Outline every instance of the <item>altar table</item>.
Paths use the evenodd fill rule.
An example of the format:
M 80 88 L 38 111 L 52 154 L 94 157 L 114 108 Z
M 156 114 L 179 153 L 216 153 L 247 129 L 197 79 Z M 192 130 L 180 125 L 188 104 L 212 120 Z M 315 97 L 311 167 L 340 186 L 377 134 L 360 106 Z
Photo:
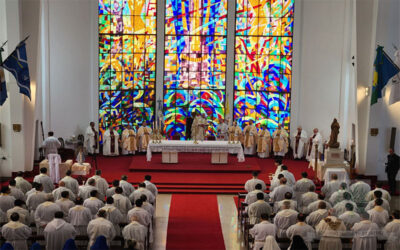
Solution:
M 194 143 L 194 141 L 167 140 L 166 140 L 162 140 L 161 143 L 154 143 L 152 140 L 149 144 L 147 150 L 147 161 L 151 161 L 152 156 L 152 152 L 162 152 L 163 154 L 162 158 L 164 163 L 178 163 L 178 152 L 205 153 L 211 153 L 212 155 L 211 159 L 213 164 L 227 164 L 227 157 L 228 153 L 237 154 L 238 162 L 244 162 L 245 160 L 243 149 L 240 143 L 236 144 L 232 144 L 225 141 L 198 141 L 198 145 Z

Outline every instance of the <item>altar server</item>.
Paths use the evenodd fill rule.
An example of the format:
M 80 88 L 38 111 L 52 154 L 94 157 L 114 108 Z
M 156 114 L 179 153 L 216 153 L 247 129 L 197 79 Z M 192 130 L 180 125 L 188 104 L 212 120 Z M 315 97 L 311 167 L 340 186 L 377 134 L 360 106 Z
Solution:
M 244 142 L 244 154 L 247 155 L 254 155 L 256 152 L 257 133 L 257 129 L 254 125 L 254 121 L 250 120 L 248 125 L 245 127 L 243 131 L 244 137 L 243 144 Z
M 145 241 L 146 235 L 147 230 L 146 227 L 139 223 L 137 217 L 133 216 L 130 223 L 124 227 L 122 231 L 122 235 L 126 243 L 126 247 L 130 247 L 128 242 L 134 243 L 135 249 L 144 250 Z
M 261 214 L 266 214 L 271 215 L 272 213 L 272 209 L 270 205 L 264 200 L 264 194 L 262 193 L 257 193 L 257 201 L 253 203 L 248 206 L 248 213 L 250 221 L 250 224 L 254 224 L 259 223 L 261 218 Z
M 362 217 L 362 221 L 359 222 L 354 224 L 354 225 L 351 229 L 354 233 L 352 250 L 374 250 L 378 249 L 377 244 L 377 238 L 381 231 L 377 224 L 369 220 L 369 215 L 365 213 L 363 213 L 361 217 Z
M 146 152 L 147 150 L 148 145 L 150 141 L 152 132 L 152 128 L 151 128 L 148 126 L 146 121 L 143 121 L 142 125 L 140 127 L 137 132 L 138 150 L 141 152 Z
M 123 155 L 134 154 L 137 149 L 136 133 L 135 131 L 130 124 L 128 125 L 127 125 L 126 129 L 123 130 L 122 135 L 122 140 L 121 138 L 122 146 L 122 153 Z
M 386 235 L 387 241 L 385 245 L 385 249 L 388 250 L 397 250 L 400 245 L 400 211 L 398 210 L 397 210 L 392 213 L 393 220 L 387 224 L 384 228 L 384 234 Z
M 120 235 L 120 228 L 119 224 L 125 222 L 125 219 L 123 215 L 120 210 L 116 207 L 114 205 L 114 200 L 112 197 L 108 197 L 106 201 L 106 205 L 100 209 L 106 211 L 106 219 L 110 221 L 114 226 L 114 227 L 116 234 L 116 235 Z
M 100 170 L 96 170 L 95 175 L 94 175 L 87 180 L 94 179 L 95 181 L 95 185 L 98 189 L 99 193 L 103 196 L 105 196 L 107 190 L 109 186 L 107 180 L 101 177 L 102 173 L 102 171 Z M 104 200 L 103 198 L 102 200 Z
M 285 129 L 280 125 L 278 125 L 278 127 L 274 132 L 272 138 L 273 136 L 273 151 L 275 156 L 283 157 L 288 151 L 288 135 Z
M 234 121 L 232 126 L 229 127 L 228 131 L 229 137 L 229 141 L 232 142 L 242 142 L 243 138 L 242 137 L 242 130 L 240 126 L 239 127 L 236 121 Z
M 99 134 L 97 130 L 95 128 L 95 124 L 94 122 L 90 122 L 90 125 L 87 127 L 85 135 L 85 143 L 86 149 L 89 154 L 95 154 L 99 153 Z
M 27 181 L 23 178 L 23 172 L 19 171 L 17 174 L 17 177 L 15 178 L 16 184 L 16 188 L 20 189 L 25 195 L 29 190 L 31 190 L 32 189 L 32 185 Z
M 312 250 L 312 246 L 311 243 L 316 236 L 316 233 L 313 227 L 305 223 L 306 217 L 304 214 L 298 214 L 297 219 L 297 223 L 289 227 L 286 232 L 287 237 L 293 240 L 294 235 L 298 235 L 302 237 L 309 250 Z
M 264 191 L 266 190 L 266 186 L 264 181 L 258 178 L 258 173 L 257 171 L 253 171 L 252 174 L 252 179 L 247 180 L 244 186 L 244 189 L 248 192 L 250 192 L 254 190 L 256 184 L 260 184 L 262 185 L 262 189 L 260 190 Z
M 53 131 L 49 131 L 48 133 L 48 137 L 44 140 L 42 145 L 45 151 L 46 158 L 49 154 L 57 154 L 58 152 L 58 148 L 62 147 L 61 146 L 61 144 L 59 140 L 55 137 L 54 138 L 54 133 Z
M 319 236 L 321 237 L 318 250 L 342 250 L 342 246 L 341 237 L 346 230 L 346 228 L 343 222 L 336 217 L 332 216 L 329 216 L 320 221 L 320 222 L 316 227 L 316 231 Z
M 304 152 L 305 146 L 307 142 L 307 134 L 305 130 L 304 131 L 300 125 L 297 129 L 297 131 L 292 137 L 292 141 L 293 155 L 294 159 L 302 159 L 304 156 Z
M 47 168 L 44 168 L 44 167 L 40 169 L 40 174 L 35 176 L 33 180 L 33 182 L 40 183 L 43 185 L 43 191 L 46 193 L 51 193 L 54 189 L 54 185 L 52 180 L 47 174 Z
M 275 225 L 268 221 L 269 217 L 269 215 L 265 213 L 262 213 L 260 217 L 261 221 L 248 231 L 253 237 L 255 241 L 254 244 L 253 248 L 254 250 L 258 250 L 262 248 L 266 239 L 267 236 L 271 236 L 276 237 L 277 229 L 276 225 Z
M 110 246 L 111 241 L 115 238 L 116 234 L 114 227 L 112 223 L 106 219 L 106 211 L 100 209 L 98 213 L 97 214 L 97 218 L 92 220 L 88 225 L 87 229 L 87 233 L 89 237 L 89 241 L 88 250 L 94 244 L 98 236 L 103 236 L 105 237 L 107 241 L 107 245 Z
M 257 148 L 257 152 L 259 157 L 262 158 L 268 158 L 270 153 L 271 147 L 271 136 L 269 131 L 268 130 L 266 125 L 262 125 L 261 129 L 258 131 Z
M 288 202 L 284 202 L 281 211 L 277 213 L 275 217 L 274 218 L 274 223 L 277 227 L 278 228 L 277 235 L 278 238 L 284 238 L 288 237 L 286 233 L 287 229 L 291 226 L 295 224 L 297 220 L 298 212 L 290 208 L 290 203 Z
M 119 146 L 118 148 L 119 135 L 112 125 L 104 132 L 103 139 L 103 155 L 108 156 L 115 156 L 119 155 Z
M 314 128 L 312 136 L 309 139 L 308 144 L 308 148 L 306 158 L 309 161 L 315 160 L 316 153 L 315 150 L 315 145 L 318 145 L 318 149 L 317 153 L 322 153 L 324 145 L 323 144 L 323 139 L 317 128 Z M 318 158 L 318 155 L 317 156 Z
M 371 189 L 370 185 L 362 181 L 357 181 L 357 182 L 351 185 L 350 188 L 351 194 L 352 192 L 353 200 L 358 204 L 363 203 L 365 202 L 365 198 L 370 191 Z
M 68 213 L 68 217 L 70 222 L 74 227 L 77 233 L 77 235 L 87 235 L 87 226 L 91 220 L 92 219 L 92 215 L 91 211 L 87 208 L 83 206 L 83 199 L 79 198 L 75 201 L 76 205 L 70 209 Z
M 56 212 L 61 212 L 62 214 L 61 208 L 50 199 L 49 200 L 39 205 L 36 209 L 34 217 L 35 219 L 35 223 L 37 228 L 37 232 L 38 236 L 43 234 L 43 230 L 48 223 L 54 219 L 54 216 Z
M 44 230 L 44 235 L 46 242 L 46 249 L 63 249 L 65 242 L 70 239 L 75 239 L 76 234 L 76 230 L 74 228 L 71 224 L 66 222 L 63 218 L 64 214 L 61 212 L 56 212 L 54 215 L 54 219 L 50 222 L 47 225 Z
M 63 179 L 60 180 L 61 183 L 62 181 L 65 185 L 65 187 L 72 191 L 75 195 L 77 195 L 79 191 L 79 184 L 77 180 L 75 178 L 71 177 L 72 172 L 70 171 L 72 170 L 67 170 L 66 175 Z
M 14 249 L 23 250 L 28 250 L 27 239 L 31 236 L 32 232 L 30 228 L 26 225 L 20 222 L 19 221 L 19 214 L 17 213 L 12 213 L 10 217 L 11 221 L 4 225 L 1 229 L 2 236 L 5 238 L 6 242 L 11 244 L 12 245 Z

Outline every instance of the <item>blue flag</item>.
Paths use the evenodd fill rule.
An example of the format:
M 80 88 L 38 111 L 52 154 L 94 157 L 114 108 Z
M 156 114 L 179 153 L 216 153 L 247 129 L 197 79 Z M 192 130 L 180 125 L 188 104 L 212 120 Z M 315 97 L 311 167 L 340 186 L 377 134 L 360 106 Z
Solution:
M 6 69 L 13 74 L 17 81 L 17 83 L 20 89 L 20 93 L 24 94 L 31 100 L 30 81 L 29 70 L 28 66 L 26 50 L 25 44 L 25 40 L 21 42 L 8 58 L 3 62 L 2 66 Z
M 0 106 L 2 106 L 6 100 L 8 96 L 7 95 L 6 83 L 5 78 L 4 71 L 2 67 L 0 67 Z M 1 62 L 1 55 L 0 57 L 0 64 Z

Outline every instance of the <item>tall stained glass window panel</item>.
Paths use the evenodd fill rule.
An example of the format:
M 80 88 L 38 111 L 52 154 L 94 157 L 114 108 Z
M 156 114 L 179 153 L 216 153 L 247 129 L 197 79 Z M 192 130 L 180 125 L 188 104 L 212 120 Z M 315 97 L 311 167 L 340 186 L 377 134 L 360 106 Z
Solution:
M 293 28 L 294 0 L 236 0 L 235 72 L 234 107 L 234 118 L 242 125 L 250 120 L 254 120 L 258 128 L 261 124 L 267 126 L 271 132 L 280 124 L 289 130 L 290 116 L 290 99 L 292 72 Z
M 227 0 L 166 0 L 165 17 L 165 51 L 164 74 L 164 112 L 165 132 L 168 138 L 175 135 L 185 138 L 186 119 L 196 110 L 206 115 L 210 123 L 207 131 L 209 135 L 216 135 L 217 120 L 225 116 L 224 106 L 225 102 L 226 56 L 227 7 Z
M 112 124 L 121 132 L 123 126 L 130 124 L 137 126 L 141 124 L 144 119 L 151 123 L 154 119 L 155 95 L 156 44 L 156 0 L 99 0 L 98 10 L 99 26 L 99 126 L 101 135 Z

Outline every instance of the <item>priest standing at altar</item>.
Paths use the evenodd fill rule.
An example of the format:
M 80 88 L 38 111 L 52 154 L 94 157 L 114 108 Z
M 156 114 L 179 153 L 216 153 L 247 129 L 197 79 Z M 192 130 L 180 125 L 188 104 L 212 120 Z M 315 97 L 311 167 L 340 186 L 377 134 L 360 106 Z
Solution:
M 118 148 L 119 135 L 117 131 L 113 128 L 113 125 L 111 125 L 105 132 L 103 136 L 103 142 L 104 140 L 103 147 L 103 155 L 108 156 L 118 156 L 119 154 L 119 146 Z
M 304 131 L 300 125 L 297 129 L 297 132 L 293 135 L 292 140 L 293 155 L 294 159 L 302 159 L 304 156 L 304 151 L 305 145 L 307 142 L 307 134 L 305 130 Z
M 318 149 L 317 154 L 323 152 L 323 139 L 317 128 L 314 128 L 313 133 L 313 134 L 309 139 L 309 140 L 306 159 L 309 161 L 314 160 L 316 152 L 315 151 L 315 145 L 318 144 Z
M 261 158 L 268 158 L 270 153 L 271 147 L 271 136 L 269 131 L 268 130 L 266 125 L 262 125 L 260 130 L 258 131 L 257 150 L 258 156 Z
M 217 140 L 220 141 L 227 141 L 228 139 L 228 126 L 225 120 L 224 119 L 220 119 L 220 122 L 218 126 L 217 127 Z
M 97 130 L 95 128 L 95 124 L 94 122 L 90 122 L 90 126 L 86 129 L 85 144 L 87 151 L 90 154 L 95 154 L 99 153 L 99 140 L 98 136 L 99 134 Z
M 122 144 L 122 153 L 123 155 L 134 154 L 137 149 L 136 133 L 135 131 L 129 123 L 126 128 L 126 129 L 123 130 L 121 142 Z
M 257 133 L 257 129 L 254 125 L 254 122 L 251 120 L 250 120 L 248 125 L 244 128 L 243 132 L 244 134 L 244 142 L 243 140 L 244 146 L 244 154 L 249 155 L 254 155 L 256 152 Z
M 137 134 L 138 146 L 139 144 L 138 150 L 141 152 L 145 152 L 147 151 L 147 147 L 150 141 L 151 136 L 152 132 L 152 129 L 148 126 L 146 121 L 143 121 L 142 126 L 138 129 Z
M 280 125 L 278 125 L 278 127 L 273 134 L 273 147 L 274 155 L 276 156 L 283 157 L 288 151 L 288 134 L 284 128 Z
M 194 140 L 203 141 L 205 137 L 205 131 L 207 124 L 207 119 L 206 121 L 204 114 L 203 116 L 198 113 L 197 113 L 192 126 L 192 137 Z
M 232 126 L 229 127 L 228 131 L 229 137 L 229 141 L 234 142 L 242 142 L 242 130 L 240 126 L 239 127 L 236 121 L 234 121 Z

